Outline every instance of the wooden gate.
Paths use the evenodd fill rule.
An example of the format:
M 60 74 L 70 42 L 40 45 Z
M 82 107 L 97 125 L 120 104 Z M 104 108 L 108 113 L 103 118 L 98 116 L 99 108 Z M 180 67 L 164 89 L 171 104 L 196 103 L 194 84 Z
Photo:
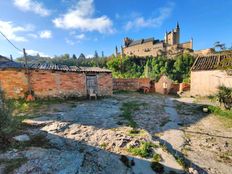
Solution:
M 95 75 L 87 75 L 86 77 L 87 89 L 87 93 L 89 93 L 89 89 L 93 89 L 95 91 L 93 92 L 97 94 L 98 90 L 97 85 L 98 87 L 97 82 L 97 76 Z

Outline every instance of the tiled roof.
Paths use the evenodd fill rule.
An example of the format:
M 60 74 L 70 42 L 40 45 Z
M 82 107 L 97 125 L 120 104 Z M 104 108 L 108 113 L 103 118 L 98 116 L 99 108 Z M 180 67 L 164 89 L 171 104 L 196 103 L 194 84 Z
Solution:
M 142 39 L 133 41 L 128 45 L 131 46 L 138 45 L 143 43 L 150 42 L 154 42 L 154 38 L 152 37 L 153 38 Z
M 211 55 L 203 56 L 199 56 L 195 61 L 191 69 L 192 71 L 209 70 L 215 70 L 230 67 L 232 67 L 232 54 L 213 54 Z M 227 60 L 226 62 L 225 64 L 225 60 Z
M 139 45 L 137 44 L 142 44 L 143 39 L 138 40 L 133 41 L 128 45 L 130 46 Z
M 77 72 L 103 72 L 110 73 L 111 71 L 107 69 L 96 67 L 86 67 L 70 66 L 64 65 L 50 64 L 44 63 L 46 64 L 32 64 L 28 65 L 28 68 L 31 69 L 48 70 L 62 71 Z M 21 68 L 25 68 L 25 64 L 15 62 L 11 61 L 1 64 L 0 65 L 0 69 L 3 68 L 16 68 L 20 69 Z
M 0 63 L 8 61 L 11 61 L 9 59 L 5 57 L 0 55 Z

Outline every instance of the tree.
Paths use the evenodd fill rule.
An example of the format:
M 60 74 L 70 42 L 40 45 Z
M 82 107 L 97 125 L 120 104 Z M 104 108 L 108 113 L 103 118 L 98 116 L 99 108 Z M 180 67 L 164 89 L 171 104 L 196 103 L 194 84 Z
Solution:
M 225 44 L 220 42 L 221 41 L 218 41 L 214 43 L 214 46 L 215 50 L 223 51 L 226 50 Z
M 73 53 L 72 59 L 77 59 L 76 55 L 74 54 Z
M 99 52 L 95 51 L 94 56 L 94 58 L 99 58 L 98 53 Z

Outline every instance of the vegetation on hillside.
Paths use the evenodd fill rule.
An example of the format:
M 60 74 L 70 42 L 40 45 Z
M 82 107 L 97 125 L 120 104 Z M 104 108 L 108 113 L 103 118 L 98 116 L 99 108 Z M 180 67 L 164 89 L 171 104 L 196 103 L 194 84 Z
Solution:
M 113 74 L 113 77 L 120 78 L 138 78 L 145 77 L 150 78 L 156 80 L 158 80 L 162 74 L 167 74 L 172 80 L 180 82 L 185 81 L 185 82 L 189 81 L 190 73 L 190 69 L 192 65 L 194 62 L 194 57 L 188 54 L 184 54 L 178 56 L 173 59 L 166 59 L 168 58 L 162 56 L 154 58 L 155 57 L 140 58 L 130 57 L 126 57 L 122 59 L 119 57 L 115 58 L 111 58 L 107 63 L 107 67 L 112 70 Z

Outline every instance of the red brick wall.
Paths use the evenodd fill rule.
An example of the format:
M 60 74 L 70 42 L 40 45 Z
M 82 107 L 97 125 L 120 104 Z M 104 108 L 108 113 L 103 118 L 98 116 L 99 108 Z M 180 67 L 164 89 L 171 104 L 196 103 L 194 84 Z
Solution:
M 140 89 L 142 87 L 146 87 L 150 88 L 150 79 L 146 78 L 136 78 L 134 79 L 113 79 L 113 90 L 121 90 L 136 91 Z
M 163 83 L 167 83 L 167 93 L 169 93 L 171 88 L 172 82 L 173 84 L 172 80 L 171 80 L 166 76 L 161 76 L 161 77 L 157 83 L 155 83 L 155 90 L 157 93 L 164 94 L 165 92 L 163 87 Z
M 45 71 L 41 70 L 39 71 L 32 71 L 31 76 L 31 80 L 32 88 L 36 96 L 41 98 L 46 97 L 53 97 L 72 96 L 79 97 L 87 95 L 86 94 L 86 81 L 85 74 L 81 73 L 72 72 L 68 72 L 56 71 L 57 72 Z
M 86 73 L 68 72 L 57 71 L 53 72 L 49 70 L 41 70 L 35 71 L 34 69 L 31 73 L 31 87 L 34 92 L 35 96 L 40 98 L 53 97 L 67 97 L 72 96 L 79 97 L 87 95 L 86 84 Z M 7 98 L 14 98 L 16 99 L 25 97 L 25 94 L 28 90 L 28 85 L 27 76 L 24 70 L 18 70 L 14 69 L 10 70 L 8 69 L 6 70 L 0 70 L 0 81 L 2 88 L 5 93 Z M 98 73 L 98 88 L 99 92 L 97 93 L 101 96 L 106 95 L 112 95 L 112 77 L 110 73 Z
M 19 98 L 23 98 L 26 91 L 27 91 L 28 87 L 27 79 L 25 73 L 25 71 L 15 70 L 1 70 L 0 73 L 0 83 L 1 87 L 5 93 L 5 97 L 8 98 L 14 98 L 18 99 Z
M 112 94 L 113 90 L 113 86 L 112 75 L 111 73 L 106 74 L 108 73 L 99 73 L 97 77 L 98 85 L 98 95 L 101 96 L 108 95 L 112 95 L 113 93 Z

